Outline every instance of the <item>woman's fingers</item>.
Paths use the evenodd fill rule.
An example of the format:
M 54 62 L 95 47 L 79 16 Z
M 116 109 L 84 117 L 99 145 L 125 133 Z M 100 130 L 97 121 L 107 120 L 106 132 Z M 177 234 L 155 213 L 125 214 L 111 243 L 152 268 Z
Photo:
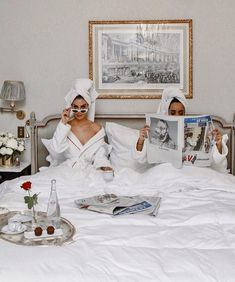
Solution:
M 220 133 L 219 129 L 214 129 L 213 132 L 214 138 L 216 142 L 221 140 L 222 138 L 221 131 Z
M 69 109 L 64 109 L 61 115 L 62 122 L 65 124 L 69 121 L 69 117 L 71 109 L 72 108 L 67 108 Z

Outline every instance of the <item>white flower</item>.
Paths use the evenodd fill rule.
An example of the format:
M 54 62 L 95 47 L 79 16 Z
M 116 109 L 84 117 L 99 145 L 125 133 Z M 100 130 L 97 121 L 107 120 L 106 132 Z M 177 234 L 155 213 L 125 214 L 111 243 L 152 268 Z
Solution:
M 24 146 L 23 145 L 19 145 L 17 149 L 19 152 L 23 152 L 24 150 Z
M 8 138 L 13 138 L 13 134 L 9 133 L 7 134 Z
M 17 137 L 16 139 L 12 133 L 8 133 L 2 132 L 0 134 L 0 155 L 11 155 L 17 152 L 19 153 L 23 152 L 25 148 L 25 144 L 23 140 L 18 140 Z
M 1 147 L 0 149 L 0 153 L 1 155 L 5 155 L 6 153 L 6 147 Z
M 16 150 L 18 148 L 18 144 L 17 140 L 16 140 L 12 138 L 8 139 L 8 141 L 6 143 L 6 147 Z
M 12 151 L 14 150 L 10 148 L 6 148 L 6 154 L 8 155 L 12 155 L 14 151 Z
M 8 138 L 7 137 L 3 137 L 2 139 L 3 145 L 7 145 L 6 144 L 8 140 Z
M 3 155 L 12 155 L 13 151 L 12 149 L 4 147 L 3 146 L 0 150 L 0 154 Z

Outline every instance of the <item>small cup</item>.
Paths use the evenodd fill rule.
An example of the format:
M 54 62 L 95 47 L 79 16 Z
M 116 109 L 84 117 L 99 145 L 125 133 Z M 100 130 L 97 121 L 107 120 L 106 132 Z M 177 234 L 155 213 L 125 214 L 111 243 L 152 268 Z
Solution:
M 113 170 L 105 170 L 107 171 L 103 171 L 103 179 L 107 182 L 108 182 L 112 181 L 114 177 L 114 173 Z
M 22 230 L 22 224 L 21 222 L 16 220 L 13 218 L 9 218 L 8 221 L 8 230 L 11 232 L 18 232 Z

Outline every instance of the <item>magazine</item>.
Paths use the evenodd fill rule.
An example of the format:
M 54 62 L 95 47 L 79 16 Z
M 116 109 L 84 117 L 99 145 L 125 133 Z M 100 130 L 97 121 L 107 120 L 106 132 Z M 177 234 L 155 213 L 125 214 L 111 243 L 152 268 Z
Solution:
M 168 162 L 172 163 L 175 167 L 180 168 L 182 164 L 200 166 L 210 166 L 211 162 L 211 155 L 213 144 L 213 136 L 212 132 L 214 128 L 212 120 L 209 115 L 195 116 L 165 116 L 153 114 L 146 114 L 146 122 L 150 127 L 149 135 L 147 141 L 147 158 L 149 163 L 161 163 Z
M 118 216 L 126 214 L 131 214 L 140 213 L 149 214 L 153 216 L 157 215 L 160 205 L 161 199 L 160 197 L 152 196 L 153 197 L 147 196 L 117 196 L 114 194 L 105 194 L 82 199 L 75 200 L 75 203 L 78 208 L 112 215 L 113 216 Z
M 183 163 L 188 165 L 203 166 L 211 166 L 212 149 L 215 143 L 214 141 L 213 134 L 214 125 L 210 116 L 200 116 L 196 117 L 184 117 L 184 142 L 183 159 Z

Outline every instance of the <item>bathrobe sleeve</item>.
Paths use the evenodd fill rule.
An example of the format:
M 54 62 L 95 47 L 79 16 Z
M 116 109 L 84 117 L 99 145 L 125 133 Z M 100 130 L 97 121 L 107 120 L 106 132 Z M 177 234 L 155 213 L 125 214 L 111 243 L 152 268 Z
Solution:
M 112 166 L 109 160 L 109 157 L 112 147 L 113 146 L 109 145 L 104 141 L 102 146 L 99 148 L 94 157 L 94 159 L 93 166 L 97 169 L 101 167 L 112 167 Z
M 67 137 L 71 129 L 71 126 L 67 124 L 66 125 L 64 124 L 60 121 L 57 127 L 55 132 L 54 133 L 52 140 L 52 146 L 54 151 L 58 153 L 61 153 L 67 150 L 69 146 L 68 142 Z
M 144 164 L 142 163 L 147 163 L 147 153 L 146 142 L 144 142 L 144 145 L 142 151 L 137 151 L 136 147 L 137 139 L 134 145 L 133 143 L 133 145 L 131 149 L 131 154 L 132 158 L 138 162 Z
M 228 153 L 228 148 L 226 144 L 228 140 L 228 138 L 227 134 L 226 134 L 222 136 L 222 153 L 219 152 L 216 145 L 213 146 L 212 153 L 212 160 L 211 167 L 215 170 L 222 173 L 227 173 L 227 159 L 226 157 Z

